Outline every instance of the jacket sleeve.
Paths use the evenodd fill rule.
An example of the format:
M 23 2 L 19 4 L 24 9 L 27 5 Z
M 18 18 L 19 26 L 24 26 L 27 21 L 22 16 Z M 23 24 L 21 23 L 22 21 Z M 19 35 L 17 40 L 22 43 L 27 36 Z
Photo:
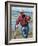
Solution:
M 29 22 L 30 20 L 30 16 L 26 16 L 26 21 Z
M 19 16 L 16 21 L 16 25 L 20 24 L 19 23 Z

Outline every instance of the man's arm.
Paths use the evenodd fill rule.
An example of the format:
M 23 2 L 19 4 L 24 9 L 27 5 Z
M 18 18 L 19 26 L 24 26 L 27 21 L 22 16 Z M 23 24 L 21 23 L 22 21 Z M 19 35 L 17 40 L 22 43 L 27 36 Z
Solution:
M 26 16 L 26 20 L 27 22 L 31 22 L 31 17 L 30 16 Z
M 19 16 L 18 19 L 16 21 L 16 28 L 18 28 L 19 20 Z
M 32 22 L 32 19 L 29 15 L 28 22 Z

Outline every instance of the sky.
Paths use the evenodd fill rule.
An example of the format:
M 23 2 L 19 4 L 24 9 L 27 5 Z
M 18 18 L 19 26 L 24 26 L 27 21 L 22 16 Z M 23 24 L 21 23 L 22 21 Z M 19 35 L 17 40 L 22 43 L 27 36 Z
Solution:
M 13 16 L 17 16 L 21 10 L 22 11 L 25 12 L 26 15 L 30 16 L 32 12 L 32 8 L 26 7 L 11 7 L 11 15 Z M 28 14 L 28 12 L 29 12 L 29 13 Z
M 22 10 L 30 12 L 32 12 L 32 8 L 26 7 L 12 7 L 12 10 L 18 11 Z

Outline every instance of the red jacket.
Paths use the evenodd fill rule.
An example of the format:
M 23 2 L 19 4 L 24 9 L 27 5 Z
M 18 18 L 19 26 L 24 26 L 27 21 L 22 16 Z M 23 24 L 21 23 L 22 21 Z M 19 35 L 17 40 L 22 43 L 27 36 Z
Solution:
M 20 24 L 19 23 L 23 26 L 28 23 L 29 20 L 30 22 L 30 17 L 29 16 L 25 16 L 23 19 L 21 14 L 16 21 L 16 25 Z

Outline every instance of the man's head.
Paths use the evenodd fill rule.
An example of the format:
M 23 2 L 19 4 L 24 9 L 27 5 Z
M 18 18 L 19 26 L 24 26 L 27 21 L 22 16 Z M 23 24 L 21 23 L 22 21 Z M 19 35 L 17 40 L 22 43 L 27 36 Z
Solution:
M 22 17 L 23 19 L 25 17 L 24 10 L 22 10 L 21 9 L 20 14 Z
M 24 10 L 20 10 L 20 14 L 23 15 L 24 14 Z

